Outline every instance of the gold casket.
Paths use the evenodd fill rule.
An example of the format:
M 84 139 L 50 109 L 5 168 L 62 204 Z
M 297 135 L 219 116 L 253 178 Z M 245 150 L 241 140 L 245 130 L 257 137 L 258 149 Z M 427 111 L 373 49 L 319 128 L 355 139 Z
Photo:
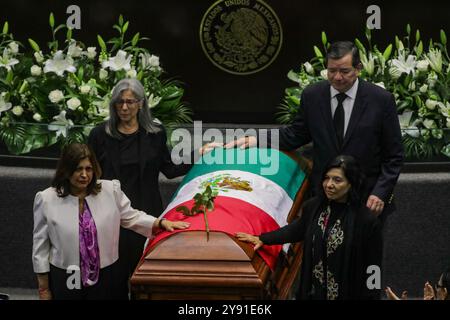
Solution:
M 192 223 L 188 230 L 170 233 L 164 232 L 150 241 L 140 262 L 131 279 L 131 293 L 133 299 L 270 299 L 287 299 L 291 297 L 294 283 L 300 267 L 302 255 L 302 247 L 300 243 L 282 246 L 264 246 L 272 251 L 268 253 L 261 249 L 255 252 L 252 245 L 239 241 L 232 235 L 236 232 L 258 233 L 254 230 L 271 231 L 293 220 L 299 213 L 300 206 L 307 197 L 309 189 L 308 175 L 311 164 L 306 160 L 291 153 L 283 153 L 271 149 L 263 150 L 279 157 L 279 170 L 289 171 L 275 177 L 263 176 L 263 181 L 244 170 L 254 171 L 261 164 L 257 161 L 252 165 L 230 164 L 229 152 L 244 153 L 251 158 L 250 151 L 233 150 L 224 152 L 221 156 L 229 162 L 221 165 L 198 162 L 186 176 L 163 215 L 170 219 L 183 219 Z M 180 212 L 174 213 L 179 204 L 193 206 L 192 202 L 185 200 L 205 185 L 212 185 L 220 189 L 219 195 L 215 200 L 215 209 L 208 214 L 210 229 L 208 241 L 205 230 L 203 214 L 193 217 L 180 216 Z M 276 227 L 267 216 L 259 220 L 265 213 L 253 212 L 246 207 L 258 212 L 254 204 L 264 206 L 264 201 L 275 198 L 284 191 L 275 191 L 266 186 L 259 186 L 274 182 L 282 186 L 291 196 L 292 200 L 278 203 L 265 211 L 281 210 L 282 214 L 272 214 L 279 223 Z M 255 191 L 254 199 L 245 191 Z M 192 184 L 196 184 L 193 189 L 186 191 Z M 199 176 L 208 178 L 205 183 Z M 243 202 L 239 197 L 247 198 Z M 284 205 L 288 201 L 289 209 Z M 213 151 L 211 157 L 217 156 Z M 259 194 L 258 187 L 262 190 Z

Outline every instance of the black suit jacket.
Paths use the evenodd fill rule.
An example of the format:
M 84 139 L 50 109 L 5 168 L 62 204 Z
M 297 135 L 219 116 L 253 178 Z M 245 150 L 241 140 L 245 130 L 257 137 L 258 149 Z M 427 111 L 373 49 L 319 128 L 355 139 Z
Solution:
M 161 125 L 159 133 L 148 133 L 143 129 L 139 129 L 139 151 L 140 177 L 141 203 L 137 204 L 133 203 L 132 206 L 154 216 L 158 216 L 162 213 L 163 209 L 158 180 L 160 171 L 169 179 L 186 174 L 192 166 L 192 164 L 185 164 L 175 165 L 171 159 L 170 153 L 167 147 L 167 137 L 164 129 Z M 101 166 L 103 179 L 120 179 L 120 141 L 108 135 L 105 130 L 105 123 L 93 128 L 88 139 L 88 143 L 92 147 Z
M 328 81 L 323 81 L 305 88 L 302 94 L 300 107 L 293 124 L 280 130 L 279 142 L 281 150 L 293 150 L 312 141 L 313 145 L 313 170 L 311 176 L 313 187 L 319 187 L 321 179 L 321 174 L 328 162 L 340 154 L 351 155 L 359 162 L 366 176 L 366 197 L 370 194 L 376 195 L 387 204 L 391 203 L 393 190 L 399 176 L 403 162 L 403 149 L 395 99 L 391 93 L 360 78 L 355 101 L 343 144 L 339 149 L 332 119 L 331 106 L 330 85 Z

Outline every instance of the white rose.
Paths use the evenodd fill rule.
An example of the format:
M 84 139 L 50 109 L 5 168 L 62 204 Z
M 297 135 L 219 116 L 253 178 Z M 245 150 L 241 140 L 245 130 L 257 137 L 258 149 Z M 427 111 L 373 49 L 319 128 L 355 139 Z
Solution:
M 108 72 L 104 69 L 100 69 L 99 74 L 99 78 L 102 80 L 106 79 L 108 75 Z
M 14 42 L 10 42 L 8 46 L 10 50 L 11 53 L 16 54 L 19 52 L 19 47 L 17 43 L 13 41 Z
M 34 76 L 40 76 L 42 72 L 42 68 L 36 65 L 33 65 L 30 69 L 31 75 Z
M 44 57 L 41 52 L 40 50 L 39 52 L 35 52 L 34 55 L 35 58 L 38 63 L 42 63 L 44 61 Z
M 323 79 L 327 80 L 328 79 L 327 74 L 327 69 L 323 69 L 320 73 L 320 75 L 321 75 Z
M 428 85 L 425 84 L 423 85 L 419 88 L 419 90 L 421 93 L 426 93 L 428 89 Z
M 137 73 L 135 69 L 131 69 L 127 71 L 126 76 L 130 78 L 135 78 L 137 74 Z
M 152 67 L 159 67 L 160 63 L 159 62 L 159 57 L 154 55 L 151 55 L 148 60 L 149 65 Z
M 24 111 L 22 107 L 20 106 L 16 106 L 12 108 L 12 113 L 17 116 L 18 116 L 22 115 L 23 111 Z
M 431 110 L 434 110 L 438 104 L 438 102 L 434 100 L 428 99 L 427 99 L 425 103 L 426 107 Z
M 62 91 L 58 90 L 54 90 L 50 92 L 49 96 L 48 96 L 50 101 L 53 103 L 57 103 L 64 99 L 64 95 Z
M 74 97 L 72 98 L 67 101 L 67 105 L 69 109 L 74 110 L 75 110 L 81 105 L 81 101 L 78 98 Z
M 35 121 L 40 122 L 42 119 L 42 117 L 39 113 L 35 113 L 33 116 L 33 118 Z
M 314 74 L 314 69 L 312 65 L 310 64 L 312 63 L 307 62 L 303 64 L 307 73 L 312 74 L 310 75 Z
M 90 92 L 91 88 L 89 85 L 83 85 L 79 87 L 81 93 L 84 94 L 88 94 Z
M 88 47 L 87 50 L 86 55 L 89 59 L 93 59 L 95 58 L 97 54 L 96 49 L 96 47 Z
M 424 72 L 426 72 L 428 70 L 429 62 L 426 60 L 421 60 L 419 61 L 418 61 L 416 66 L 417 70 Z

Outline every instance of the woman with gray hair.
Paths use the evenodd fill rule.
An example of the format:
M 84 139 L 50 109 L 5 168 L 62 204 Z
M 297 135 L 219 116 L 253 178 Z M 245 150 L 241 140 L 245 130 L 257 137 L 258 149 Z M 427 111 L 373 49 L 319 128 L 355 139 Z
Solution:
M 93 149 L 103 171 L 102 179 L 116 179 L 120 181 L 124 192 L 135 208 L 157 217 L 163 212 L 163 208 L 158 181 L 160 171 L 169 179 L 186 174 L 192 165 L 194 154 L 191 155 L 191 163 L 184 163 L 177 165 L 173 164 L 167 145 L 167 138 L 165 128 L 152 118 L 144 88 L 139 79 L 127 78 L 119 81 L 113 90 L 109 108 L 110 116 L 106 122 L 94 128 L 89 135 L 88 142 Z M 119 261 L 123 276 L 123 286 L 124 298 L 127 298 L 128 290 L 128 281 L 140 259 L 145 241 L 145 237 L 121 228 L 119 248 Z M 208 144 L 198 150 L 199 155 L 209 151 L 214 144 Z

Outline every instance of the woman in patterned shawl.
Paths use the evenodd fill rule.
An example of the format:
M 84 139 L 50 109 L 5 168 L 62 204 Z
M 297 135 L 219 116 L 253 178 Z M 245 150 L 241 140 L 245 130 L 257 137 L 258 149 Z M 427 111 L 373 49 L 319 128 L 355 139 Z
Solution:
M 264 245 L 291 243 L 303 241 L 303 258 L 297 299 L 308 300 L 380 299 L 381 281 L 382 241 L 381 225 L 377 218 L 363 203 L 364 195 L 362 194 L 364 179 L 359 166 L 353 157 L 341 155 L 331 161 L 326 168 L 322 176 L 322 188 L 318 195 L 303 204 L 301 216 L 288 225 L 275 231 L 255 236 L 237 232 L 238 239 L 244 241 L 253 243 L 257 249 Z

